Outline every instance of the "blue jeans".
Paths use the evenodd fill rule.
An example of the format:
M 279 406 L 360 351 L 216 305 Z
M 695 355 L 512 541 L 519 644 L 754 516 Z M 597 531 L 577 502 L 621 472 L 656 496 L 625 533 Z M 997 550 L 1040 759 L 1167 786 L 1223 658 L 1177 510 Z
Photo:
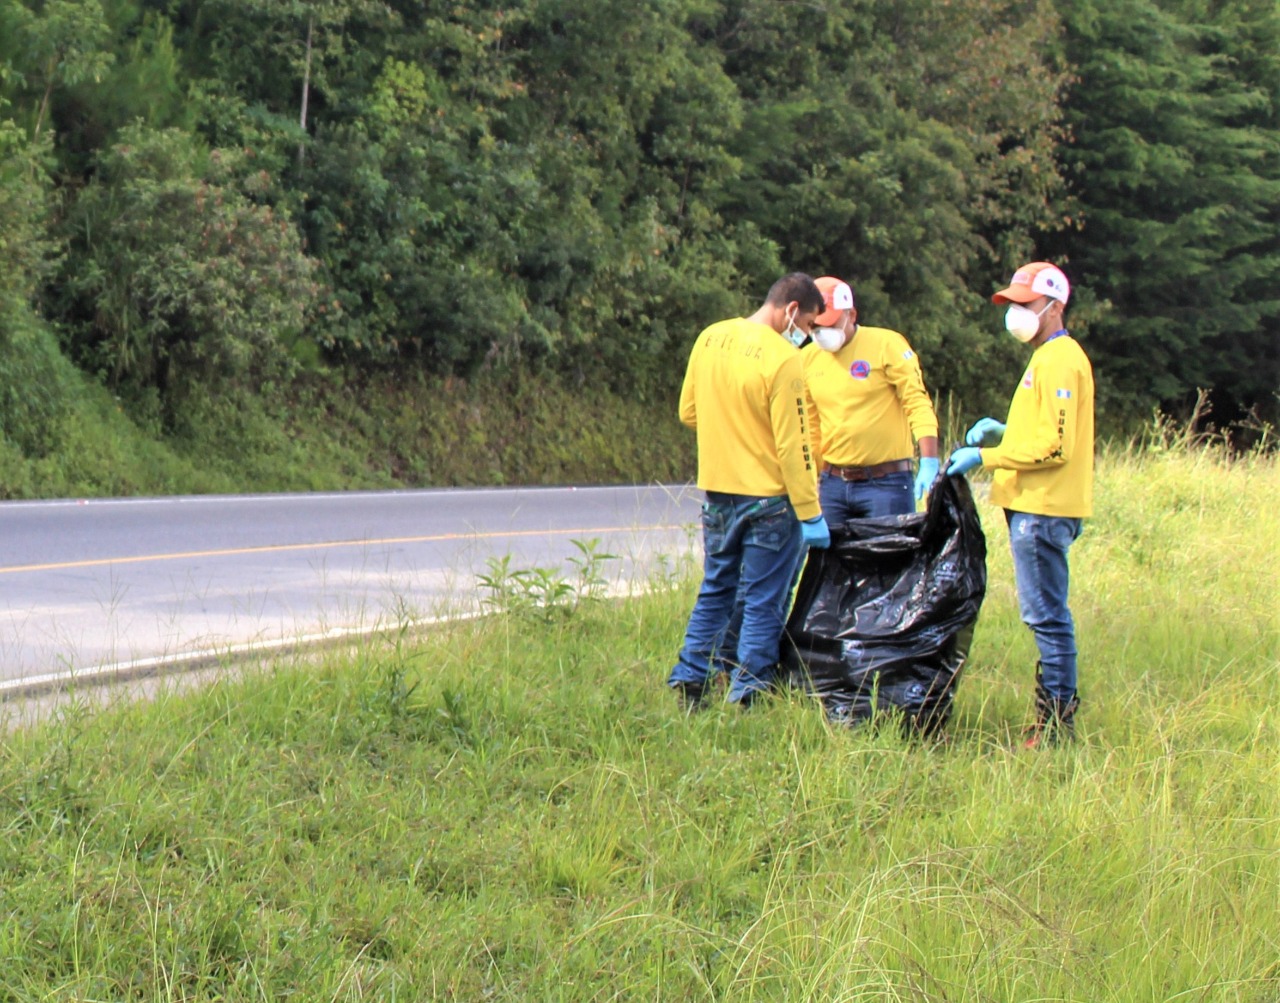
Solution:
M 1068 550 L 1082 532 L 1082 519 L 1031 514 L 1006 510 L 1021 618 L 1032 631 L 1040 654 L 1040 671 L 1044 687 L 1056 700 L 1065 705 L 1077 694 L 1077 652 L 1073 619 L 1068 604 L 1069 579 Z
M 837 527 L 852 519 L 915 513 L 914 476 L 909 470 L 862 481 L 847 481 L 826 471 L 820 475 L 819 496 L 822 511 L 830 526 Z
M 673 687 L 686 683 L 705 688 L 716 671 L 730 672 L 729 701 L 736 702 L 771 685 L 776 674 L 786 603 L 803 543 L 800 524 L 787 497 L 764 498 L 708 491 L 702 511 L 704 579 L 688 623 L 682 650 L 667 683 Z

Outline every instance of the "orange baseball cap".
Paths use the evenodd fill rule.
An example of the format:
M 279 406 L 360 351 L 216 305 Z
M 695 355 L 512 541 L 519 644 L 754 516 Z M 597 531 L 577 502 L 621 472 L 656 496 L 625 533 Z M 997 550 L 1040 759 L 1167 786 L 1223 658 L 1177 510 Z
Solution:
M 1064 273 L 1050 262 L 1034 262 L 1018 269 L 1011 279 L 1008 287 L 995 293 L 992 297 L 992 302 L 998 304 L 1010 303 L 1027 303 L 1041 296 L 1048 296 L 1064 304 L 1068 301 L 1070 293 L 1070 285 Z
M 814 323 L 821 327 L 829 327 L 837 321 L 845 310 L 853 309 L 855 305 L 852 289 L 846 282 L 831 276 L 824 276 L 816 279 L 815 283 L 822 294 L 826 310 L 817 316 Z

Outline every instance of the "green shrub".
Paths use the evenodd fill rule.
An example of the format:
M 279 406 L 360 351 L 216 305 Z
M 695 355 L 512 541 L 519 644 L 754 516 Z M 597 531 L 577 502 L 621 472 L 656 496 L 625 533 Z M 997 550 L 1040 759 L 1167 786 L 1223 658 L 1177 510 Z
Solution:
M 288 219 L 256 200 L 272 183 L 266 170 L 254 170 L 247 152 L 202 149 L 191 137 L 177 130 L 155 131 L 140 125 L 123 130 L 117 144 L 99 154 L 97 175 L 71 208 L 69 230 L 73 238 L 61 285 L 76 358 L 116 387 L 158 391 L 165 428 L 181 428 L 186 422 L 184 403 L 193 389 L 254 384 L 285 369 L 288 359 L 281 342 L 302 329 L 313 292 L 311 261 L 302 252 L 300 238 Z
M 71 387 L 78 381 L 78 374 L 61 353 L 51 333 L 23 304 L 0 301 L 0 435 L 25 457 L 42 457 L 58 450 L 64 443 L 64 421 L 69 408 Z

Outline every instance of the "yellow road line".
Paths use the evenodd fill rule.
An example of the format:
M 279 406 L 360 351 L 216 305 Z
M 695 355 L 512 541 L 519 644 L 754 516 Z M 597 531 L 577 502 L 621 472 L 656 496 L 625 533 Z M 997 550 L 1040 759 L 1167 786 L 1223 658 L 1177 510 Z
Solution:
M 671 530 L 684 528 L 680 525 L 657 525 L 641 527 L 606 527 L 495 532 L 455 533 L 423 536 L 324 542 L 284 545 L 277 545 L 96 559 L 20 566 L 0 567 L 0 574 L 4 574 L 81 568 L 160 561 L 319 549 L 330 549 L 354 547 L 371 547 L 400 544 L 554 535 L 610 533 L 639 529 L 654 530 Z

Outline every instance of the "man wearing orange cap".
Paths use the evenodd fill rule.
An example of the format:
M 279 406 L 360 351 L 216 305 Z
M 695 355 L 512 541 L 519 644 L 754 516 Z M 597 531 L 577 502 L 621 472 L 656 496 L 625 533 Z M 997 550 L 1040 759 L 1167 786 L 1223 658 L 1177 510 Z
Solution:
M 714 673 L 729 671 L 728 701 L 745 707 L 774 683 L 791 579 L 805 546 L 826 547 L 831 539 L 819 506 L 806 422 L 803 369 L 796 343 L 806 338 L 824 302 L 810 275 L 792 273 L 773 283 L 765 302 L 752 316 L 714 323 L 700 334 L 690 355 L 679 403 L 679 419 L 697 432 L 698 486 L 707 493 L 702 512 L 704 579 L 689 620 L 682 648 L 668 681 L 688 713 L 704 707 Z
M 850 519 L 912 513 L 938 474 L 938 422 L 923 380 L 919 360 L 904 337 L 894 330 L 860 325 L 851 287 L 839 278 L 825 276 L 815 280 L 824 297 L 824 312 L 817 317 L 812 342 L 802 350 L 808 394 L 810 435 L 820 467 L 819 491 L 822 509 L 830 524 L 839 525 Z M 919 469 L 913 480 L 915 443 L 920 447 Z
M 1094 385 L 1090 360 L 1064 327 L 1064 311 L 1071 291 L 1066 276 L 1050 262 L 1035 262 L 1017 270 L 1007 288 L 993 294 L 992 302 L 1008 305 L 1005 326 L 1014 337 L 1035 349 L 1012 399 L 1005 423 L 985 416 L 966 432 L 966 445 L 952 453 L 946 473 L 958 476 L 979 466 L 995 470 L 989 498 L 1004 508 L 1009 531 L 1021 617 L 1033 633 L 1040 655 L 1036 673 L 1035 722 L 1027 732 L 1027 747 L 1072 737 L 1077 706 L 1077 654 L 1074 623 L 1068 604 L 1068 549 L 1082 531 L 1082 520 L 1092 514 L 1094 434 Z

